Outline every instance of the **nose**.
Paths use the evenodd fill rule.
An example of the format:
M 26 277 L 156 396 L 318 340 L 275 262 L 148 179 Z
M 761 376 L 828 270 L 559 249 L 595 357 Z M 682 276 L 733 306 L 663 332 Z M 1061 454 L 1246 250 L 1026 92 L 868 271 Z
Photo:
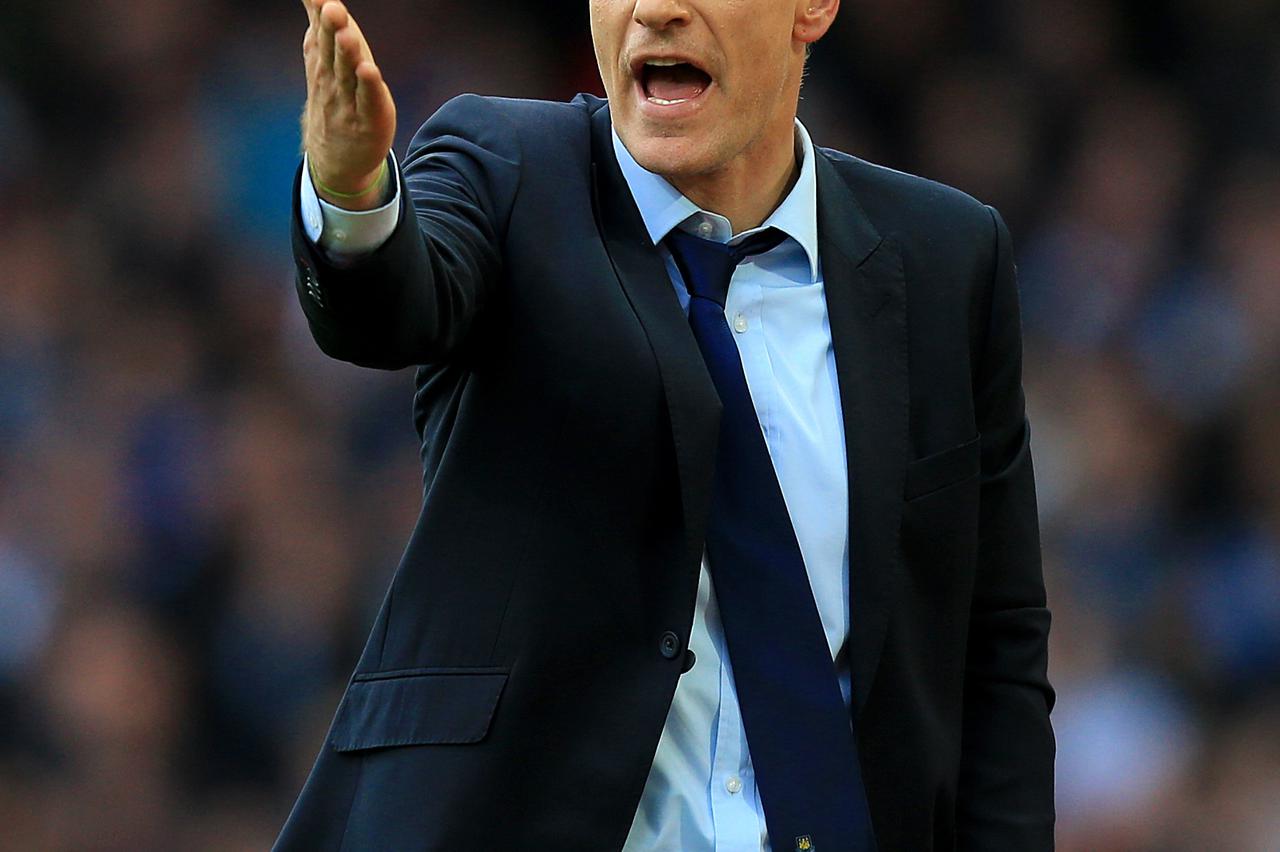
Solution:
M 687 25 L 690 19 L 690 12 L 685 3 L 680 0 L 637 0 L 633 14 L 633 20 L 646 28 L 661 31 L 673 27 Z

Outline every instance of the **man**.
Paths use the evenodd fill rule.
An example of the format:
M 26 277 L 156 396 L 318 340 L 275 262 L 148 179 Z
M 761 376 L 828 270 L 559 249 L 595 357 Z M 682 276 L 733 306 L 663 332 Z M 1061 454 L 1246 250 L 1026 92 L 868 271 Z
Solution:
M 1048 617 L 1041 578 L 1032 470 L 1020 382 L 1020 335 L 1009 236 L 996 213 L 956 191 L 814 146 L 795 116 L 806 51 L 835 20 L 839 0 L 590 0 L 593 39 L 608 101 L 582 95 L 569 104 L 462 97 L 448 103 L 414 137 L 402 167 L 389 155 L 396 110 L 363 34 L 339 1 L 306 0 L 308 99 L 293 232 L 300 298 L 316 342 L 331 356 L 377 368 L 417 365 L 415 409 L 426 482 L 421 516 L 314 769 L 276 846 L 282 850 L 883 850 L 1052 848 L 1052 692 L 1045 676 Z

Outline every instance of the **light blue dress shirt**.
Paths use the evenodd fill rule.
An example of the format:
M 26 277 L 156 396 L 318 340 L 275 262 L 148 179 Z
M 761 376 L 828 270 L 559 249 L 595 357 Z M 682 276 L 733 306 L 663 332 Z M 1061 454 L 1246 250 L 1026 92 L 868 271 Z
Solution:
M 815 152 L 806 129 L 797 121 L 796 136 L 802 171 L 788 196 L 760 227 L 734 236 L 727 218 L 698 208 L 663 178 L 641 168 L 614 134 L 614 151 L 650 237 L 663 257 L 681 304 L 687 311 L 688 297 L 677 267 L 660 241 L 674 228 L 724 243 L 764 228 L 777 227 L 789 237 L 770 252 L 747 260 L 734 272 L 726 304 L 726 318 L 734 334 L 748 384 L 804 560 L 846 705 L 850 700 L 850 675 L 846 644 L 849 633 L 848 512 L 845 448 L 836 372 L 818 250 Z M 769 852 L 765 817 L 756 785 L 711 577 L 704 557 L 689 645 L 697 661 L 680 679 L 623 852 Z M 306 234 L 338 260 L 376 248 L 395 230 L 399 196 L 379 210 L 354 215 L 317 199 L 304 170 L 302 210 Z

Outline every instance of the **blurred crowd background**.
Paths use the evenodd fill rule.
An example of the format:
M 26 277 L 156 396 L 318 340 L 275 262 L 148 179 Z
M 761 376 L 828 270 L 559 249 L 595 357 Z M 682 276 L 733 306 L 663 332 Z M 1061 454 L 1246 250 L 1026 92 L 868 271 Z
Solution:
M 219 0 L 9 0 L 0 29 L 0 850 L 260 850 L 268 847 L 303 781 L 415 517 L 421 488 L 407 374 L 366 371 L 325 359 L 310 340 L 294 295 L 287 223 L 304 85 L 299 51 L 306 18 L 298 3 Z M 818 142 L 958 186 L 1003 210 L 1017 245 L 1053 639 L 1061 850 L 1274 851 L 1280 849 L 1280 3 L 1275 0 L 847 0 L 835 30 L 815 51 L 800 113 Z M 351 0 L 399 102 L 402 144 L 442 101 L 461 91 L 560 98 L 598 89 L 584 1 Z

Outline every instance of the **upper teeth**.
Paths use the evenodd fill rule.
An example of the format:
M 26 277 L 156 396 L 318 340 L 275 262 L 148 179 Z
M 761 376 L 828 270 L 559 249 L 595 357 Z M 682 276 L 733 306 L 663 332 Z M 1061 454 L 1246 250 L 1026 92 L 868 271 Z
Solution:
M 647 65 L 662 67 L 667 67 L 685 63 L 679 60 L 666 58 L 662 58 L 660 59 L 651 59 L 646 61 Z

